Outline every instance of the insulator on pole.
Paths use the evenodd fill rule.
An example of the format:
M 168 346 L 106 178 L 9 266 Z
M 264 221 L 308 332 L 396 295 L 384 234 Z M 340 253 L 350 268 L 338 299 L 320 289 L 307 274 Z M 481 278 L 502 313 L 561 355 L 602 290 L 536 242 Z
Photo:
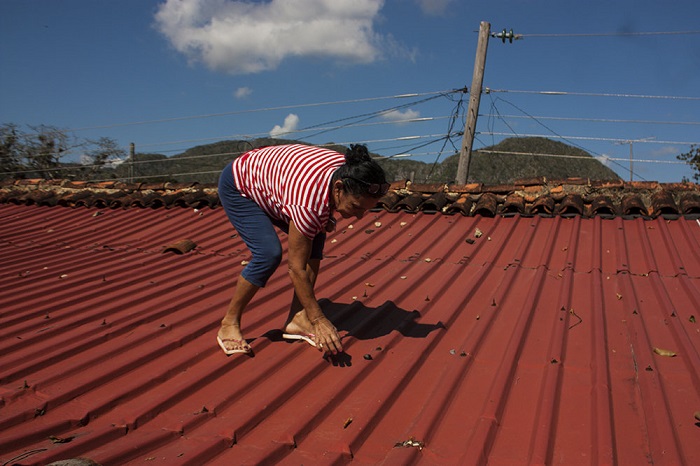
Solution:
M 501 32 L 492 34 L 492 37 L 499 38 L 501 39 L 503 43 L 505 43 L 507 39 L 512 44 L 513 40 L 518 38 L 514 33 L 512 28 L 508 31 L 504 28 Z

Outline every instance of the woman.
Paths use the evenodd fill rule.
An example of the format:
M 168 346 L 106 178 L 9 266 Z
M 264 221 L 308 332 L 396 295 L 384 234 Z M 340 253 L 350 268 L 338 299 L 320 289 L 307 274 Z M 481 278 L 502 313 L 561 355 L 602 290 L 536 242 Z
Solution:
M 219 183 L 219 197 L 229 219 L 252 253 L 252 258 L 240 275 L 236 288 L 218 332 L 217 340 L 225 354 L 250 353 L 251 349 L 244 338 L 240 327 L 242 313 L 259 289 L 263 287 L 281 262 L 282 250 L 274 225 L 288 233 L 288 270 L 295 291 L 283 335 L 286 339 L 303 339 L 320 350 L 335 353 L 343 351 L 337 330 L 322 311 L 313 292 L 327 232 L 335 230 L 335 212 L 345 218 L 362 217 L 389 189 L 383 169 L 371 159 L 364 145 L 352 145 L 345 155 L 326 149 L 298 144 L 260 148 L 247 152 L 236 159 L 223 170 Z

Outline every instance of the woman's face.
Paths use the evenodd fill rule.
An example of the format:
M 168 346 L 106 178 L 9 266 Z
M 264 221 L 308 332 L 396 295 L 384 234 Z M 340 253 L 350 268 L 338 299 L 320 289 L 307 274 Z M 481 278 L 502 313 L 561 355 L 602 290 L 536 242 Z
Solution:
M 376 206 L 377 202 L 377 199 L 370 196 L 366 196 L 362 195 L 358 196 L 349 193 L 343 189 L 342 181 L 337 181 L 334 185 L 332 194 L 335 207 L 335 210 L 344 218 L 349 218 L 353 217 L 362 218 L 366 211 Z

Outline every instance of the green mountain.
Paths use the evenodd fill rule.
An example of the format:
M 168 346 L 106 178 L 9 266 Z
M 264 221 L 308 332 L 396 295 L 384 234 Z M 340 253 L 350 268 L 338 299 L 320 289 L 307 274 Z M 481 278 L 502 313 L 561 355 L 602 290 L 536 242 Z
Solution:
M 593 180 L 618 180 L 619 176 L 584 150 L 553 140 L 532 137 L 528 138 L 508 138 L 495 145 L 479 149 L 472 154 L 468 182 L 478 182 L 490 185 L 511 183 L 518 179 L 540 177 L 551 179 L 563 179 L 571 177 L 589 178 Z M 125 162 L 104 175 L 116 178 L 131 178 L 147 182 L 198 182 L 204 184 L 216 184 L 220 172 L 224 166 L 237 156 L 253 148 L 298 142 L 280 139 L 263 138 L 250 141 L 224 141 L 193 147 L 180 154 L 170 157 L 157 154 L 136 154 L 134 163 Z M 383 159 L 380 154 L 374 154 L 385 171 L 390 181 L 405 180 L 409 179 L 416 183 L 453 183 L 456 177 L 459 155 L 455 154 L 438 163 L 429 163 L 404 159 Z M 323 146 L 342 152 L 346 151 L 344 146 L 330 144 Z
M 619 180 L 619 175 L 583 150 L 560 142 L 536 137 L 526 138 L 508 138 L 495 145 L 476 150 L 472 155 L 469 170 L 468 182 L 477 182 L 489 185 L 508 184 L 519 179 L 542 177 L 549 179 L 563 179 L 573 177 L 589 178 L 593 180 Z M 442 162 L 437 164 L 391 159 L 381 163 L 394 180 L 409 179 L 418 183 L 453 183 L 456 178 L 459 160 L 459 153 L 448 157 Z

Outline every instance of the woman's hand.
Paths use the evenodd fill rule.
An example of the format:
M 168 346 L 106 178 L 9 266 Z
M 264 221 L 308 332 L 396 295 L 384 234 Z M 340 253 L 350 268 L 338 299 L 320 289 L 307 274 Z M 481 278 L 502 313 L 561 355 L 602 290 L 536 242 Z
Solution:
M 335 354 L 343 351 L 342 345 L 340 341 L 340 337 L 337 330 L 329 320 L 325 317 L 321 317 L 316 319 L 312 322 L 313 326 L 313 333 L 315 336 L 315 343 L 317 348 L 322 351 L 330 352 Z

